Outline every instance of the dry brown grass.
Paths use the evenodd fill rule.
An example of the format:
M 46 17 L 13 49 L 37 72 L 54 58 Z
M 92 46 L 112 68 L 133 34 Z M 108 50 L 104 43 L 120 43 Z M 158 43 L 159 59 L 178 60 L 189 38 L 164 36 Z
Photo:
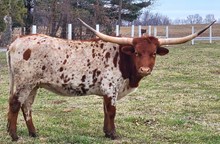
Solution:
M 199 24 L 195 25 L 170 25 L 169 28 L 169 37 L 178 37 L 188 35 L 192 33 L 192 26 L 194 26 L 195 30 L 196 31 L 197 31 L 205 27 L 208 24 Z M 213 37 L 220 37 L 220 24 L 214 24 L 212 27 L 213 33 Z M 157 35 L 160 36 L 165 36 L 166 34 L 166 26 L 157 26 Z M 131 33 L 131 27 L 123 27 L 122 26 L 121 31 L 122 36 L 126 36 L 130 37 Z M 207 30 L 200 36 L 205 37 L 209 36 L 209 30 Z M 138 26 L 135 26 L 135 36 L 138 36 Z M 148 30 L 148 26 L 142 26 L 142 29 L 144 29 Z M 151 26 L 151 32 L 153 36 L 153 32 L 154 26 Z

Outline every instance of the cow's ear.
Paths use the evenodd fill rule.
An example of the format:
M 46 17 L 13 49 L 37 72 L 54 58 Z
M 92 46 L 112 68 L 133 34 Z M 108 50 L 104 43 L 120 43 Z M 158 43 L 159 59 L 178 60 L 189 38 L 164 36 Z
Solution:
M 165 55 L 169 53 L 169 50 L 166 48 L 162 47 L 158 47 L 157 50 L 157 52 L 156 53 L 161 56 Z
M 128 55 L 132 55 L 135 51 L 133 46 L 123 46 L 121 50 L 122 50 L 122 52 Z

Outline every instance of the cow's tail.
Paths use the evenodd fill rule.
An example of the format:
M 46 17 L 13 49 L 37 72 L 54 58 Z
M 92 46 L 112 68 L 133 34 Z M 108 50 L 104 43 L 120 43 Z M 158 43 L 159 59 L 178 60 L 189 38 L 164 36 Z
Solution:
M 12 96 L 14 91 L 14 73 L 12 69 L 11 62 L 10 50 L 8 48 L 7 55 L 7 59 L 9 74 L 9 87 L 10 85 L 9 93 L 10 91 L 10 96 Z

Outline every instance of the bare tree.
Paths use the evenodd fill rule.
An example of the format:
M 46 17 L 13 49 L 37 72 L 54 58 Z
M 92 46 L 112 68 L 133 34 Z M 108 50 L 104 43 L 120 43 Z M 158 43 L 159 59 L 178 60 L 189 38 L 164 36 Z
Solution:
M 173 24 L 180 25 L 185 24 L 189 24 L 188 20 L 186 19 L 176 19 L 171 23 Z
M 122 23 L 121 18 L 122 4 L 122 0 L 119 0 L 119 10 L 118 23 L 119 27 L 120 27 Z
M 164 16 L 158 13 L 151 13 L 148 11 L 146 11 L 142 16 L 142 24 L 145 25 L 170 25 L 171 21 L 167 16 Z
M 178 19 L 173 20 L 173 22 L 171 23 L 179 25 L 182 24 L 182 19 L 176 18 Z
M 198 14 L 194 14 L 196 15 L 189 15 L 187 16 L 187 20 L 189 24 L 198 24 L 202 23 L 203 18 Z
M 204 20 L 204 23 L 209 23 L 214 21 L 215 19 L 214 14 L 210 14 L 206 15 L 206 16 Z

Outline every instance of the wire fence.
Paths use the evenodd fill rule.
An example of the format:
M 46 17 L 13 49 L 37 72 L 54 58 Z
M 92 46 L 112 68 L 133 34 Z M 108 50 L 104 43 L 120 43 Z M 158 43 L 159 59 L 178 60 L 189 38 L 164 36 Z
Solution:
M 140 37 L 143 35 L 151 35 L 156 37 L 165 38 L 172 38 L 185 36 L 193 33 L 205 27 L 207 25 L 203 24 L 199 24 L 195 25 L 180 25 L 160 26 L 140 26 L 142 25 L 136 26 L 133 25 L 129 27 L 121 27 L 120 29 L 118 25 L 115 26 L 115 30 L 114 33 L 116 36 L 135 37 Z M 191 44 L 195 44 L 195 41 L 206 41 L 210 43 L 213 43 L 213 41 L 219 41 L 220 39 L 220 24 L 215 24 L 212 26 L 205 32 L 200 36 L 196 38 L 191 41 Z M 80 29 L 76 29 L 72 27 L 72 23 L 67 25 L 66 35 L 66 39 L 88 39 L 94 37 L 94 34 L 90 31 L 84 27 Z M 39 26 L 33 25 L 32 28 L 32 34 L 40 33 L 41 34 L 47 34 L 47 28 L 43 26 Z M 12 37 L 12 41 L 18 37 L 19 36 L 23 34 L 23 28 L 14 28 L 13 30 Z M 104 27 L 98 24 L 96 26 L 96 30 L 101 30 L 105 29 Z M 61 30 L 58 30 L 56 36 L 56 37 L 60 37 Z

